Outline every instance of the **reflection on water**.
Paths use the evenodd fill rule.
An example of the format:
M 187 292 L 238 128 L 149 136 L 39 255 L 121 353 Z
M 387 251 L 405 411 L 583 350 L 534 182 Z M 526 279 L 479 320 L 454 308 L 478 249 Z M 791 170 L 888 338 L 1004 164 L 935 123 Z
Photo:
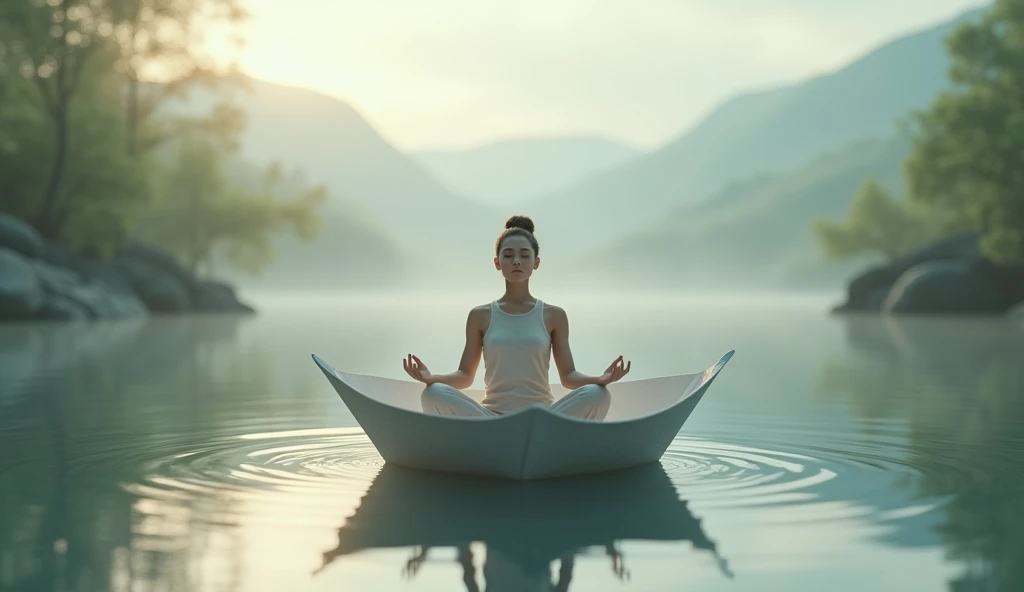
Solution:
M 845 401 L 853 413 L 863 417 L 900 418 L 908 423 L 907 464 L 920 469 L 921 477 L 915 484 L 917 496 L 948 500 L 942 507 L 943 518 L 933 531 L 946 547 L 947 556 L 963 568 L 949 583 L 950 590 L 1024 590 L 1024 568 L 1018 559 L 1024 555 L 1024 388 L 1024 330 L 1010 324 L 957 321 L 891 320 L 852 321 L 847 328 L 854 354 L 842 361 L 830 360 L 823 365 L 822 389 Z
M 609 559 L 613 574 L 622 579 L 629 575 L 618 543 L 627 539 L 653 541 L 689 541 L 695 548 L 709 552 L 726 575 L 732 575 L 718 551 L 660 466 L 593 476 L 523 483 L 445 475 L 387 466 L 375 477 L 359 506 L 338 531 L 338 546 L 324 554 L 324 564 L 317 573 L 339 558 L 371 548 L 416 547 L 415 553 L 404 567 L 413 576 L 427 558 L 432 547 L 455 547 L 465 584 L 469 590 L 479 590 L 473 543 L 481 544 L 487 552 L 483 570 L 488 590 L 567 590 L 572 577 L 575 556 L 590 547 L 600 547 Z M 558 560 L 561 564 L 556 583 L 551 580 L 550 565 Z
M 432 310 L 383 315 L 369 303 L 270 308 L 256 318 L 161 319 L 92 325 L 14 325 L 0 328 L 0 590 L 278 590 L 282 589 L 455 590 L 544 589 L 867 590 L 1024 590 L 1024 522 L 1024 329 L 1001 322 L 830 318 L 806 304 L 741 310 L 727 306 L 686 309 L 668 299 L 625 308 L 623 303 L 573 303 L 577 364 L 602 368 L 619 352 L 631 356 L 637 378 L 694 371 L 730 348 L 738 354 L 658 465 L 634 471 L 548 482 L 514 483 L 423 473 L 385 465 L 308 357 L 313 351 L 349 370 L 399 377 L 405 351 L 423 352 L 437 367 L 457 363 L 464 303 L 431 303 Z M 609 317 L 607 310 L 630 310 L 628 317 Z

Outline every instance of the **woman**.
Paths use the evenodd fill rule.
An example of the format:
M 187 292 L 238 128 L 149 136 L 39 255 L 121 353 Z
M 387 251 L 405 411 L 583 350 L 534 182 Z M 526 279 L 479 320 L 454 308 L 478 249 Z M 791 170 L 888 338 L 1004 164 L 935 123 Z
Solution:
M 531 274 L 540 266 L 539 247 L 531 218 L 513 215 L 505 224 L 505 229 L 496 242 L 494 264 L 505 278 L 505 293 L 499 300 L 473 308 L 469 314 L 466 327 L 466 343 L 458 371 L 434 376 L 417 356 L 409 354 L 403 362 L 404 369 L 413 378 L 426 384 L 422 397 L 423 411 L 430 413 L 475 417 L 484 417 L 505 414 L 532 404 L 538 404 L 567 415 L 599 421 L 604 419 L 610 405 L 610 396 L 606 386 L 620 379 L 629 372 L 631 365 L 620 354 L 601 376 L 588 376 L 576 370 L 568 341 L 568 318 L 563 308 L 544 303 L 530 294 L 529 285 Z M 485 366 L 485 395 L 481 404 L 459 391 L 472 385 L 482 355 Z M 553 355 L 562 385 L 573 390 L 557 402 L 554 401 L 549 385 L 549 362 Z

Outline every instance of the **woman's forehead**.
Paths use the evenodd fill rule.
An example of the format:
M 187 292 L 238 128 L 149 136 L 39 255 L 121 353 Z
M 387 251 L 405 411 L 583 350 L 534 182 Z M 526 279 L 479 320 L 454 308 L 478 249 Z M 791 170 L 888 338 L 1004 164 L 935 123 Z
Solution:
M 532 246 L 529 240 L 525 237 L 518 235 L 513 235 L 504 239 L 502 246 L 503 250 L 512 249 L 527 249 L 532 250 Z

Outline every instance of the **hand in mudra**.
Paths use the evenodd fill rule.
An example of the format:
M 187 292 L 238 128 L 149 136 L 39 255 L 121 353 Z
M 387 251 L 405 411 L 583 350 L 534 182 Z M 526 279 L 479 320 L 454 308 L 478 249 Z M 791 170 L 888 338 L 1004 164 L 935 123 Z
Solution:
M 414 355 L 410 354 L 403 361 L 403 367 L 408 374 L 414 379 L 429 385 L 432 384 L 433 377 L 423 362 Z
M 605 386 L 620 379 L 629 372 L 631 366 L 631 362 L 626 362 L 621 354 L 619 357 L 614 360 L 612 364 L 608 367 L 603 375 L 599 377 L 597 384 Z

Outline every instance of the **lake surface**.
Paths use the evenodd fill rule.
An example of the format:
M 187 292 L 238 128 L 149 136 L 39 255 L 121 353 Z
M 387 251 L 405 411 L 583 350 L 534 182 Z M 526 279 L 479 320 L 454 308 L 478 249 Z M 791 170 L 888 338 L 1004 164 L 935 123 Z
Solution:
M 402 356 L 415 352 L 436 372 L 453 371 L 461 351 L 466 310 L 492 296 L 313 296 L 268 295 L 256 301 L 262 313 L 252 318 L 168 318 L 90 325 L 10 325 L 0 327 L 0 590 L 398 590 L 1020 591 L 1024 584 L 1024 328 L 1000 321 L 939 321 L 830 317 L 828 297 L 752 295 L 550 296 L 570 312 L 571 340 L 579 369 L 598 374 L 621 352 L 633 361 L 632 379 L 700 371 L 731 349 L 737 351 L 659 464 L 637 471 L 578 480 L 562 488 L 488 483 L 386 467 L 309 356 L 314 352 L 343 370 L 402 378 Z

